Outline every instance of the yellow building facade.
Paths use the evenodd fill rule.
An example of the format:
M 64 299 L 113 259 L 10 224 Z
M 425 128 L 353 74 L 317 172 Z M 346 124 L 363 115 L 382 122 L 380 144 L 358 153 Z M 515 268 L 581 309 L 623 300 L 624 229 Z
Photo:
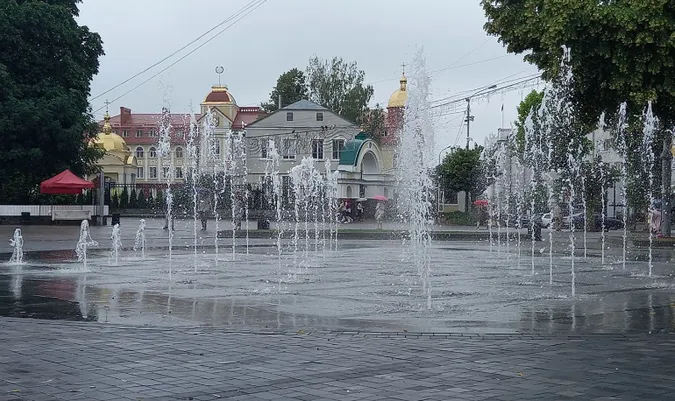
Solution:
M 102 158 L 97 161 L 97 164 L 103 171 L 106 182 L 118 184 L 135 184 L 138 164 L 135 156 L 131 151 L 123 138 L 114 132 L 110 123 L 110 115 L 106 112 L 102 131 L 91 141 L 89 145 L 100 149 L 105 152 Z M 91 176 L 86 179 L 94 179 L 99 176 Z

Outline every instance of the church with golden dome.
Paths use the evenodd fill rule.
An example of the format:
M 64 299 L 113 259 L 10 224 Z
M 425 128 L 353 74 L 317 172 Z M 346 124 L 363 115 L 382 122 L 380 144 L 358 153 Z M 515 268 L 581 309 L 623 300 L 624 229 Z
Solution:
M 103 169 L 106 181 L 115 182 L 122 184 L 135 184 L 136 175 L 138 166 L 137 159 L 128 146 L 126 142 L 121 136 L 114 132 L 110 122 L 111 116 L 106 111 L 102 131 L 90 142 L 89 146 L 95 147 L 104 151 L 103 157 L 97 161 L 97 165 Z M 97 177 L 86 177 L 88 179 Z
M 158 152 L 160 113 L 132 113 L 131 109 L 120 106 L 120 113 L 111 117 L 107 112 L 103 120 L 99 122 L 102 132 L 89 144 L 105 151 L 104 157 L 96 163 L 103 169 L 106 182 L 112 185 L 140 185 L 153 188 L 165 185 L 167 178 L 175 183 L 183 183 L 186 177 L 186 149 L 191 115 L 170 113 L 171 135 L 171 164 L 174 171 L 169 171 L 169 167 L 161 165 Z M 200 112 L 193 117 L 200 126 L 208 112 L 214 116 L 215 132 L 218 141 L 217 148 L 224 146 L 225 133 L 231 131 L 235 133 L 242 131 L 249 124 L 267 114 L 258 106 L 240 107 L 226 85 L 213 85 L 200 105 Z

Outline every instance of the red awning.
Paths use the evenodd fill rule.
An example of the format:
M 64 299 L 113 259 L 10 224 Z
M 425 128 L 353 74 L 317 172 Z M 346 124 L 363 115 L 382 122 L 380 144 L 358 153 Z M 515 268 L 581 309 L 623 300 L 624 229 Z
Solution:
M 40 184 L 40 192 L 46 194 L 80 194 L 83 189 L 90 189 L 95 187 L 93 183 L 80 178 L 75 175 L 69 170 L 66 170 L 61 173 L 51 178 L 44 181 Z

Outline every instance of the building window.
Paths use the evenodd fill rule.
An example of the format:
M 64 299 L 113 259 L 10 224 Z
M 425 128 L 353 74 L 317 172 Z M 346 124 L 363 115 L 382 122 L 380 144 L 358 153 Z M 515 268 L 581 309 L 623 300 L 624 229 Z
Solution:
M 296 155 L 296 139 L 292 139 L 288 138 L 283 140 L 282 158 L 285 159 L 295 159 Z
M 393 168 L 397 168 L 398 166 L 398 155 L 396 152 L 393 156 L 393 161 L 392 159 L 393 164 Z
M 219 139 L 215 138 L 217 139 L 214 139 L 214 154 L 216 155 L 220 155 L 221 151 L 221 148 Z
M 138 167 L 137 170 L 137 177 L 140 178 L 144 178 L 144 168 L 142 167 Z
M 324 150 L 323 139 L 313 139 L 312 142 L 312 158 L 319 160 L 322 160 L 324 157 Z
M 184 132 L 182 131 L 176 131 L 175 136 L 176 138 L 180 139 L 184 139 Z
M 169 167 L 163 167 L 162 170 L 162 179 L 167 179 L 171 178 L 169 176 L 170 172 Z
M 149 167 L 149 178 L 154 179 L 158 178 L 157 177 L 157 167 Z
M 269 141 L 267 140 L 263 140 L 261 141 L 260 150 L 260 157 L 264 159 L 267 159 L 269 156 Z
M 343 152 L 345 144 L 345 140 L 343 139 L 334 139 L 332 143 L 332 159 L 337 160 L 339 160 L 342 152 Z
M 324 119 L 323 112 L 317 112 L 316 115 L 316 120 L 317 122 L 321 122 L 325 120 Z
M 366 186 L 364 185 L 359 185 L 359 197 L 361 198 L 365 198 L 366 196 Z
M 127 136 L 128 138 L 128 132 L 127 130 L 123 130 L 122 132 L 122 136 L 126 138 Z
M 143 130 L 137 130 L 136 133 L 136 137 L 142 137 L 143 135 Z
M 458 204 L 458 192 L 453 191 L 449 191 L 451 192 L 444 193 L 445 199 L 445 203 L 448 204 Z
M 178 159 L 182 159 L 183 157 L 183 149 L 181 147 L 177 147 L 175 150 L 175 157 Z
M 179 179 L 182 179 L 183 177 L 183 172 L 181 167 L 176 167 L 175 170 L 175 177 Z
M 137 147 L 135 152 L 136 158 L 140 159 L 144 158 L 144 149 L 141 147 Z
M 286 115 L 286 121 L 290 122 L 294 121 L 294 119 L 293 112 L 287 112 Z
M 153 137 L 157 137 L 158 135 L 157 131 L 153 129 L 148 132 L 148 136 Z
M 154 147 L 150 147 L 149 152 L 149 157 L 152 158 L 156 158 L 157 156 L 156 148 Z

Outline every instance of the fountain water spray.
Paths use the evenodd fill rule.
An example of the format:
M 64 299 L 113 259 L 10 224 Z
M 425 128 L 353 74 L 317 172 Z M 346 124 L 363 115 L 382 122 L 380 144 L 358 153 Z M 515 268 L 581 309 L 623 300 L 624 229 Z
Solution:
M 219 183 L 218 175 L 221 173 L 220 168 L 220 160 L 221 154 L 220 139 L 215 135 L 216 123 L 216 117 L 212 110 L 206 113 L 203 123 L 203 143 L 202 154 L 206 155 L 202 169 L 206 169 L 207 167 L 211 167 L 212 180 L 214 189 L 213 194 L 213 207 L 215 218 L 215 223 L 214 250 L 216 263 L 218 263 L 219 251 L 218 234 L 220 217 L 218 211 L 219 190 L 224 190 L 224 180 Z M 198 204 L 206 194 L 198 195 L 196 188 L 193 194 L 195 201 L 195 207 L 198 215 Z
M 277 150 L 274 140 L 270 139 L 266 144 L 264 142 L 262 146 L 268 146 L 267 150 L 268 160 L 266 164 L 266 177 L 268 177 L 271 182 L 273 197 L 272 201 L 274 205 L 277 228 L 277 233 L 276 244 L 278 260 L 278 273 L 281 281 L 282 246 L 283 227 L 282 214 L 282 187 L 281 178 L 279 174 L 280 164 L 280 156 Z M 281 289 L 281 282 L 279 284 L 279 292 Z
M 524 126 L 526 146 L 527 161 L 531 168 L 529 188 L 529 197 L 530 199 L 529 206 L 531 250 L 531 275 L 535 276 L 535 223 L 536 201 L 536 195 L 539 184 L 539 179 L 541 171 L 541 145 L 540 140 L 537 140 L 537 134 L 534 121 L 535 117 L 535 111 L 531 110 L 526 119 Z
M 569 236 L 570 242 L 571 274 L 572 296 L 575 297 L 575 280 L 576 276 L 575 267 L 575 224 L 573 216 L 574 214 L 574 202 L 576 195 L 574 181 L 579 175 L 579 150 L 575 151 L 570 144 L 568 151 L 568 164 L 569 172 L 568 182 L 569 188 L 568 210 L 570 221 L 570 232 Z
M 601 254 L 601 264 L 604 265 L 605 263 L 605 257 L 606 237 L 605 233 L 606 221 L 606 208 L 605 204 L 606 200 L 605 179 L 605 167 L 604 163 L 601 163 L 599 173 L 600 171 L 600 179 L 602 187 L 601 196 L 602 211 L 601 212 L 601 247 L 602 245 Z
M 118 264 L 119 258 L 119 251 L 122 246 L 120 230 L 119 224 L 115 224 L 112 228 L 111 239 L 111 249 L 110 256 L 113 261 L 115 266 L 119 265 Z
M 580 175 L 581 181 L 581 194 L 583 213 L 583 226 L 584 231 L 583 234 L 584 254 L 584 258 L 587 259 L 587 239 L 588 215 L 587 211 L 588 211 L 587 205 L 586 194 L 586 184 L 585 175 L 583 171 Z
M 87 250 L 89 247 L 98 246 L 98 242 L 93 240 L 91 236 L 88 220 L 82 220 L 80 227 L 80 233 L 78 241 L 76 245 L 75 251 L 79 261 L 83 262 L 83 270 L 86 270 L 87 266 Z
M 618 140 L 617 141 L 620 153 L 622 155 L 621 170 L 621 180 L 622 184 L 621 188 L 621 192 L 623 203 L 623 210 L 622 214 L 623 224 L 623 237 L 622 260 L 622 266 L 625 271 L 626 266 L 627 242 L 627 216 L 628 212 L 627 175 L 627 166 L 628 148 L 626 135 L 627 121 L 627 105 L 625 102 L 620 105 L 618 116 L 617 133 Z
M 398 206 L 400 215 L 408 226 L 409 252 L 421 278 L 427 301 L 427 309 L 431 309 L 432 305 L 430 276 L 431 272 L 430 254 L 431 240 L 430 220 L 434 187 L 430 174 L 431 169 L 435 162 L 433 157 L 435 148 L 433 129 L 428 98 L 429 94 L 429 77 L 425 67 L 425 62 L 421 49 L 415 56 L 408 82 L 408 100 L 405 108 L 403 126 L 399 143 L 400 162 L 397 171 L 399 190 Z
M 600 162 L 599 166 L 599 170 L 601 189 L 601 208 L 602 206 L 601 215 L 601 263 L 604 267 L 605 262 L 606 240 L 605 232 L 606 220 L 606 187 L 605 166 L 604 162 Z M 604 132 L 606 127 L 605 120 L 605 113 L 603 112 L 600 117 L 598 127 L 600 132 Z M 594 148 L 597 144 L 593 144 Z
M 521 181 L 521 177 L 524 177 L 525 168 L 521 162 L 519 157 L 516 159 L 517 171 L 516 179 L 517 197 L 516 213 L 517 245 L 518 254 L 517 261 L 517 267 L 519 270 L 521 266 L 522 250 L 522 242 L 521 238 L 522 222 L 523 215 L 524 189 L 524 180 Z
M 316 222 L 319 216 L 311 216 L 309 212 L 314 208 L 314 204 L 320 199 L 315 196 L 324 190 L 324 180 L 320 172 L 315 165 L 314 159 L 303 157 L 300 164 L 295 166 L 290 170 L 290 174 L 294 196 L 294 201 L 295 223 L 293 240 L 294 254 L 294 260 L 297 268 L 297 256 L 298 244 L 300 237 L 300 229 L 301 217 L 303 221 L 304 234 L 303 262 L 306 267 L 309 253 L 309 219 L 312 217 Z M 302 208 L 303 213 L 299 213 Z
M 326 202 L 328 211 L 329 223 L 330 227 L 329 248 L 337 251 L 338 247 L 338 234 L 339 220 L 337 215 L 338 205 L 338 170 L 331 171 L 331 163 L 327 158 L 325 162 L 326 186 Z
M 136 233 L 133 250 L 135 252 L 141 251 L 141 258 L 145 260 L 146 238 L 145 233 L 146 223 L 144 219 L 140 219 L 138 228 Z
M 553 147 L 549 137 L 548 144 L 548 149 L 547 162 L 548 166 L 547 181 L 546 179 L 547 185 L 551 215 L 551 222 L 549 228 L 549 286 L 553 285 L 553 217 L 553 212 L 559 210 L 558 196 L 553 195 L 553 178 L 551 170 L 553 154 Z M 553 200 L 553 204 L 551 204 L 551 200 Z
M 172 181 L 174 166 L 173 158 L 171 152 L 171 137 L 172 133 L 171 114 L 166 106 L 162 111 L 159 128 L 158 155 L 160 159 L 161 170 L 166 184 L 166 193 L 165 200 L 167 224 L 170 226 L 168 230 L 169 235 L 168 239 L 169 245 L 169 281 L 172 277 L 173 231 L 173 204 Z
M 654 228 L 652 222 L 652 216 L 655 212 L 655 200 L 653 194 L 653 169 L 655 161 L 655 157 L 652 147 L 655 132 L 658 120 L 653 114 L 651 100 L 643 116 L 643 155 L 646 159 L 645 169 L 647 169 L 648 181 L 648 188 L 647 193 L 649 221 L 649 243 L 648 266 L 648 274 L 651 278 L 653 267 L 653 246 Z M 665 206 L 665 202 L 662 202 L 662 207 Z
M 190 127 L 186 147 L 186 157 L 187 155 L 186 165 L 189 169 L 192 186 L 193 225 L 193 262 L 195 270 L 197 270 L 198 236 L 198 193 L 197 186 L 200 176 L 200 171 L 198 163 L 197 139 L 198 133 L 198 125 L 194 113 L 190 113 Z
M 24 241 L 23 238 L 22 233 L 20 228 L 16 228 L 13 235 L 13 238 L 9 240 L 10 245 L 13 249 L 13 252 L 8 263 L 13 264 L 22 264 L 24 255 L 23 250 Z

